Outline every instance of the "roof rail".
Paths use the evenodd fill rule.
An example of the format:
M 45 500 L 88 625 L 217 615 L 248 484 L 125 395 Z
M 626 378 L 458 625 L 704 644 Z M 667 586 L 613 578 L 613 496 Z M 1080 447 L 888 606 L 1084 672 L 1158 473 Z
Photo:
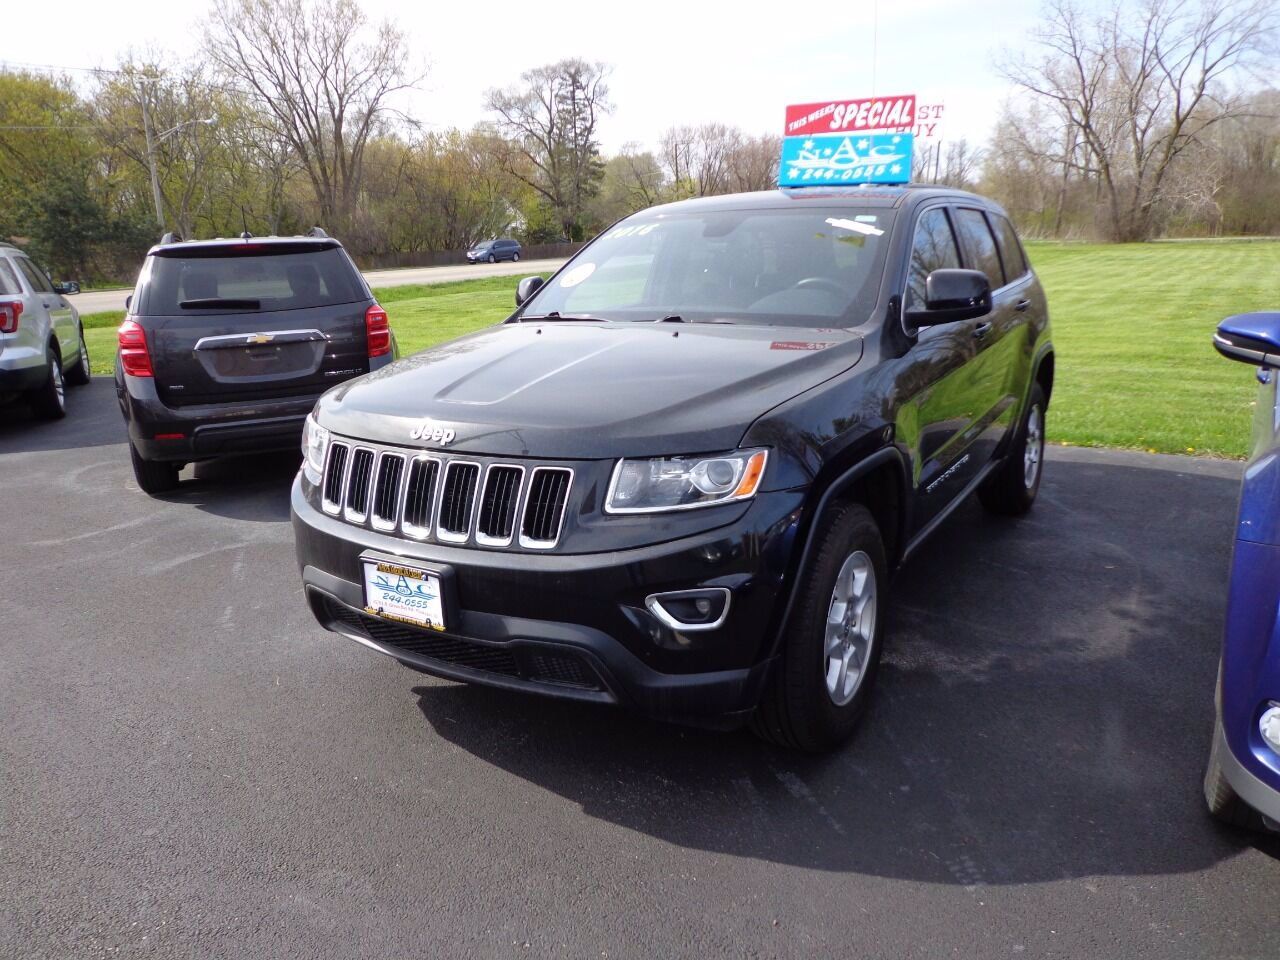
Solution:
M 307 236 L 315 238 L 328 238 L 329 236 L 325 230 L 318 226 L 314 226 L 308 231 Z
M 181 235 L 173 231 L 167 231 L 162 236 L 160 240 L 160 244 L 167 244 L 184 241 Z

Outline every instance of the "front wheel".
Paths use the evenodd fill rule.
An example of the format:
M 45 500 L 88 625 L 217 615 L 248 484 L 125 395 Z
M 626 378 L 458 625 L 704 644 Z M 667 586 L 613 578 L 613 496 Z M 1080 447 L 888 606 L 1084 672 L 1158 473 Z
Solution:
M 136 481 L 143 492 L 152 495 L 173 491 L 178 487 L 181 465 L 173 462 L 146 460 L 139 455 L 134 447 L 130 443 L 130 458 Z
M 512 263 L 519 262 L 520 258 L 520 254 L 516 251 L 512 256 Z
M 487 262 L 491 264 L 496 263 L 496 255 L 490 254 L 487 258 Z
M 978 494 L 982 505 L 992 513 L 1009 516 L 1017 516 L 1027 513 L 1035 501 L 1041 480 L 1045 448 L 1045 415 L 1047 404 L 1040 384 L 1034 384 L 1031 389 L 1025 414 L 1002 465 L 979 487 Z
M 796 607 L 763 697 L 752 721 L 753 730 L 765 739 L 793 749 L 818 753 L 835 747 L 853 732 L 869 701 L 877 673 L 882 644 L 887 575 L 885 552 L 879 528 L 869 510 L 859 503 L 843 504 L 822 518 L 823 527 L 813 557 L 797 587 Z

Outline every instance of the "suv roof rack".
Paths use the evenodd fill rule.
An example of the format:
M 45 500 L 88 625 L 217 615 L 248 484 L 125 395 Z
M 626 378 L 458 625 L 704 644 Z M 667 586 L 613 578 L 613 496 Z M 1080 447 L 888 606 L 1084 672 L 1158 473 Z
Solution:
M 308 231 L 307 236 L 315 238 L 328 238 L 329 236 L 325 230 L 318 226 L 314 226 Z
M 160 244 L 167 244 L 181 242 L 183 241 L 182 236 L 174 231 L 167 231 L 162 236 L 160 240 Z

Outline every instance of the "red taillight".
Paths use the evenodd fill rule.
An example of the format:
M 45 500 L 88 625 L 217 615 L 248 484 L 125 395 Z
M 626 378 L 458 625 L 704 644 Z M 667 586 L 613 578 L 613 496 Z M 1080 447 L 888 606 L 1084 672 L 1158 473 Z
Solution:
M 126 319 L 118 329 L 118 340 L 119 354 L 123 371 L 127 375 L 138 377 L 153 377 L 154 373 L 144 330 L 136 321 Z
M 16 332 L 19 320 L 23 310 L 23 301 L 18 301 L 0 303 L 0 333 L 11 333 Z
M 367 352 L 368 357 L 372 358 L 389 354 L 391 350 L 391 335 L 386 311 L 381 306 L 374 304 L 367 309 L 365 317 L 368 347 Z

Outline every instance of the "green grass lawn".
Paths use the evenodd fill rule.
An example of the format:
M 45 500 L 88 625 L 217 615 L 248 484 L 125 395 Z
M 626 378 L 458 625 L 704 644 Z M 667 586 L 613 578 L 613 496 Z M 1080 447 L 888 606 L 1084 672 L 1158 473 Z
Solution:
M 1280 242 L 1185 242 L 1174 244 L 1097 245 L 1031 244 L 1029 254 L 1048 291 L 1057 356 L 1056 383 L 1049 419 L 1050 439 L 1065 443 L 1235 457 L 1245 456 L 1255 384 L 1251 367 L 1220 358 L 1210 344 L 1215 323 L 1230 313 L 1280 307 Z M 402 354 L 406 355 L 503 319 L 514 307 L 515 276 L 443 284 L 380 288 L 374 292 L 389 314 Z M 95 372 L 110 373 L 114 354 L 114 331 L 122 313 L 86 316 L 86 332 Z

